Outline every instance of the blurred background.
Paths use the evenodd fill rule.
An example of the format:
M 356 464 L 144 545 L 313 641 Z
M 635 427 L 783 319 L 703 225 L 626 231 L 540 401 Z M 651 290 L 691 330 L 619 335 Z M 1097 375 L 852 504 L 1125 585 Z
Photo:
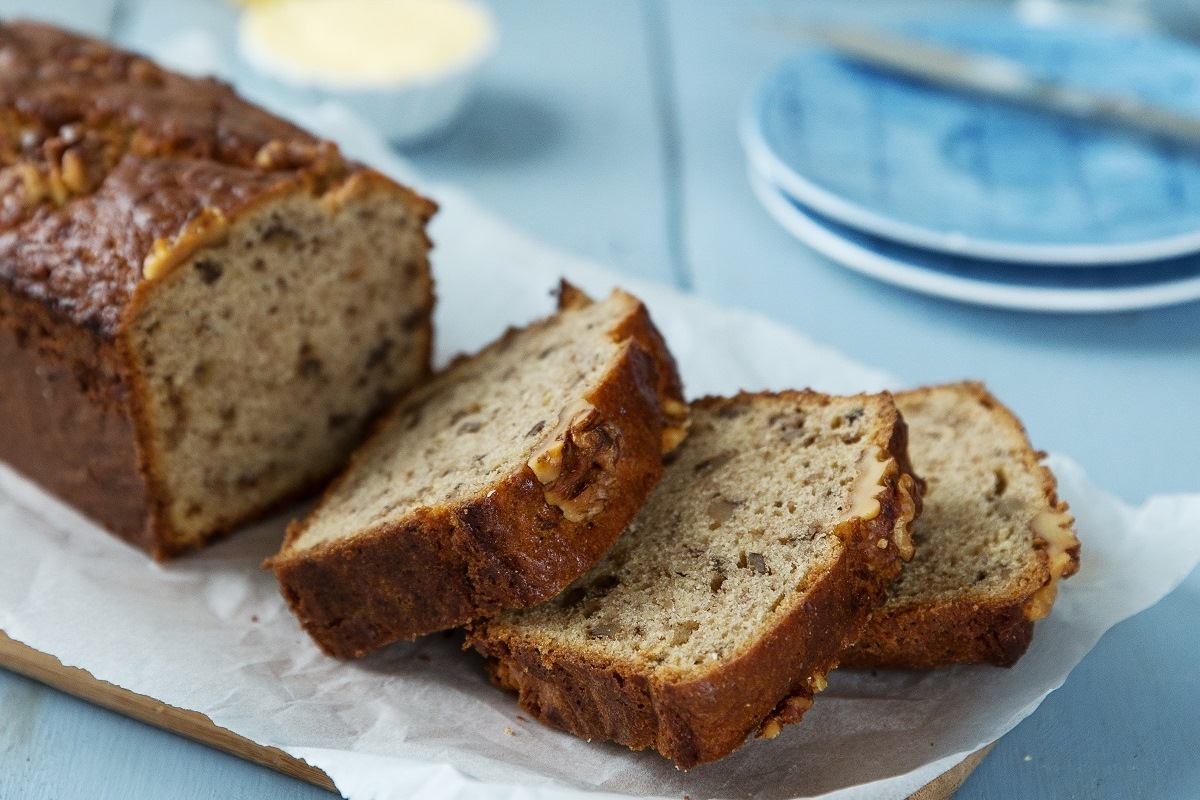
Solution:
M 1200 3 L 1195 0 L 1017 0 L 864 0 L 854 3 L 745 0 L 627 0 L 567 4 L 530 0 L 495 0 L 486 4 L 495 17 L 497 37 L 463 110 L 451 125 L 403 151 L 427 177 L 466 186 L 486 205 L 542 240 L 613 266 L 685 286 L 701 285 L 707 260 L 726 259 L 746 250 L 729 229 L 732 220 L 708 205 L 728 193 L 748 194 L 744 175 L 720 167 L 741 168 L 736 122 L 747 95 L 764 73 L 803 44 L 799 26 L 833 20 L 880 26 L 913 18 L 1015 9 L 1026 15 L 1104 20 L 1129 29 L 1158 29 L 1180 37 L 1200 37 Z M 0 14 L 52 20 L 161 57 L 196 46 L 195 31 L 210 32 L 221 49 L 198 60 L 216 58 L 227 78 L 243 86 L 263 82 L 262 72 L 246 61 L 237 44 L 237 16 L 245 6 L 271 5 L 267 0 L 1 0 Z M 698 195 L 693 209 L 683 209 L 684 195 Z M 719 230 L 726 243 L 707 241 Z
M 812 48 L 813 31 L 832 24 L 909 36 L 917 23 L 942 43 L 977 53 L 993 50 L 1045 70 L 1064 87 L 1152 102 L 1155 109 L 1200 117 L 1200 0 L 996 0 L 794 0 L 480 0 L 485 26 L 419 65 L 388 63 L 406 78 L 313 74 L 312 53 L 272 38 L 287 22 L 269 16 L 247 46 L 243 17 L 297 0 L 237 4 L 223 0 L 0 0 L 0 14 L 52 20 L 181 66 L 217 73 L 257 99 L 286 106 L 335 99 L 384 128 L 425 185 L 454 184 L 531 237 L 620 271 L 770 316 L 912 384 L 979 377 L 1022 417 L 1036 446 L 1069 454 L 1086 467 L 1096 484 L 1138 504 L 1151 494 L 1200 489 L 1200 432 L 1195 423 L 1200 371 L 1200 144 L 1086 122 L 963 94 L 954 101 L 981 112 L 982 151 L 936 150 L 995 180 L 953 186 L 944 163 L 921 160 L 941 111 L 921 103 L 937 93 L 909 77 L 854 68 Z M 1186 668 L 1200 649 L 1200 578 L 1195 575 L 1160 605 L 1113 630 L 1041 709 L 1004 739 L 964 787 L 959 797 L 1196 797 L 1200 792 L 1194 749 L 1200 703 L 1200 671 Z M 42 797 L 326 796 L 310 788 L 67 698 L 26 692 L 61 709 L 26 714 L 43 726 L 0 740 L 24 775 L 12 786 L 48 787 Z M 941 226 L 949 213 L 979 203 L 974 219 L 992 243 L 1054 245 L 1081 207 L 1087 220 L 1068 243 L 1095 257 L 1071 266 L 964 254 L 973 241 Z M 806 120 L 823 122 L 820 157 L 807 165 L 784 145 Z M 905 132 L 884 158 L 855 147 L 883 120 Z M 813 66 L 797 74 L 832 81 L 809 93 L 771 95 L 765 89 L 786 84 L 788 63 Z M 920 247 L 873 226 L 880 218 L 932 234 Z M 1079 164 L 1084 194 L 1056 195 Z M 911 194 L 877 192 L 884 174 Z M 1046 30 L 1063 32 L 1063 38 L 1025 47 Z M 1142 253 L 1101 264 L 1125 245 Z M 1057 137 L 1054 150 L 1030 145 L 1042 135 Z M 0 709 L 24 708 L 15 688 Z M 420 131 L 412 117 L 440 123 Z M 831 219 L 848 208 L 873 212 Z M 1071 60 L 1087 69 L 1054 71 Z

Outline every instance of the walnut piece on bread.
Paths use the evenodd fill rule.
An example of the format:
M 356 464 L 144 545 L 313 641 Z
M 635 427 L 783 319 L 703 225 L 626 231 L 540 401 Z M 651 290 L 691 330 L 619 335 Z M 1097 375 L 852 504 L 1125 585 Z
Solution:
M 861 640 L 844 654 L 843 665 L 871 668 L 931 668 L 963 663 L 985 663 L 1009 667 L 1021 657 L 1032 639 L 1035 621 L 1050 613 L 1059 581 L 1078 570 L 1080 547 L 1067 506 L 1057 496 L 1055 479 L 1031 445 L 1019 420 L 979 383 L 965 382 L 899 392 L 895 399 L 911 430 L 910 450 L 915 467 L 928 482 L 924 511 L 912 528 L 917 553 L 892 586 L 888 603 L 873 614 Z
M 517 693 L 520 706 L 546 724 L 592 739 L 611 740 L 635 749 L 652 748 L 685 768 L 726 756 L 753 734 L 769 739 L 803 716 L 843 648 L 856 639 L 871 609 L 884 601 L 886 587 L 900 569 L 903 533 L 920 507 L 920 488 L 907 457 L 905 427 L 889 395 L 831 397 L 810 391 L 704 399 L 693 403 L 688 437 L 670 456 L 666 475 L 629 527 L 600 561 L 556 598 L 531 609 L 507 612 L 472 624 L 467 642 L 486 657 L 493 682 Z

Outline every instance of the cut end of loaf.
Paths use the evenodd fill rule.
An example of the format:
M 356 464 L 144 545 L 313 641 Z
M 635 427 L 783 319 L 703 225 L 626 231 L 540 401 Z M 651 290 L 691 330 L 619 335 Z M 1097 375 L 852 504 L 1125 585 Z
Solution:
M 1054 602 L 1058 582 L 1078 569 L 1079 546 L 1066 505 L 1058 499 L 1054 477 L 1041 462 L 1018 419 L 979 383 L 966 382 L 899 393 L 895 398 L 912 434 L 910 450 L 915 467 L 928 483 L 925 508 L 913 531 L 917 553 L 891 588 L 889 602 L 873 615 L 861 641 L 842 659 L 845 665 L 868 667 L 927 668 L 960 663 L 989 663 L 1009 667 L 1025 652 L 1033 633 L 1033 622 L 1046 616 Z
M 507 613 L 476 626 L 468 641 L 491 660 L 493 679 L 518 693 L 522 706 L 544 722 L 588 738 L 611 739 L 636 749 L 651 747 L 685 767 L 724 756 L 755 732 L 772 737 L 783 724 L 798 720 L 844 645 L 854 638 L 900 564 L 897 530 L 904 530 L 915 511 L 914 502 L 900 500 L 903 454 L 894 452 L 900 421 L 888 396 L 833 398 L 809 392 L 702 399 L 693 405 L 689 438 L 670 456 L 666 475 L 631 525 L 604 557 L 561 595 L 530 610 Z
M 431 210 L 397 185 L 354 177 L 357 193 L 331 204 L 329 197 L 299 192 L 264 199 L 216 229 L 206 230 L 204 241 L 179 243 L 184 252 L 159 252 L 153 277 L 140 287 L 125 341 L 135 371 L 133 395 L 157 505 L 155 511 L 162 555 L 186 550 L 314 486 L 344 461 L 374 415 L 397 393 L 427 374 L 431 341 L 433 300 L 424 224 Z

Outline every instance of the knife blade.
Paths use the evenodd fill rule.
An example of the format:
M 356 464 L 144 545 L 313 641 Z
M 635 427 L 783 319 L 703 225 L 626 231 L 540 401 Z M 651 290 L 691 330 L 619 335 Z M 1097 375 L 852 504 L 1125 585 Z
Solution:
M 1163 140 L 1200 148 L 1200 118 L 1176 111 L 1130 96 L 1101 93 L 1040 77 L 1019 62 L 1005 57 L 951 48 L 866 28 L 843 26 L 824 26 L 811 29 L 810 36 L 850 60 L 947 89 L 984 96 L 1082 121 L 1113 126 Z

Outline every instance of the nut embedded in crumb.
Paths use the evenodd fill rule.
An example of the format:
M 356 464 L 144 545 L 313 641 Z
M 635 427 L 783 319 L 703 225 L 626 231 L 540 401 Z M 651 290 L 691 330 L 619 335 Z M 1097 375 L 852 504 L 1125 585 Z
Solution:
M 782 725 L 778 719 L 772 718 L 766 721 L 759 732 L 757 737 L 769 740 L 775 738 L 782 731 Z
M 521 706 L 543 721 L 586 737 L 609 738 L 635 749 L 652 747 L 686 768 L 724 756 L 754 733 L 770 739 L 801 718 L 822 688 L 843 642 L 861 629 L 871 602 L 881 603 L 885 585 L 899 568 L 899 554 L 891 536 L 894 519 L 905 514 L 894 478 L 906 456 L 897 443 L 899 416 L 889 396 L 843 398 L 794 392 L 700 401 L 692 407 L 693 428 L 650 499 L 607 554 L 558 601 L 500 615 L 470 635 L 468 642 L 494 660 L 493 680 L 518 692 Z M 847 444 L 831 420 L 845 419 L 850 408 L 858 408 L 863 436 Z M 778 421 L 796 425 L 800 416 L 812 441 L 785 438 Z M 759 663 L 775 665 L 761 684 L 764 671 L 738 655 L 751 650 L 766 654 Z M 601 580 L 613 587 L 602 594 L 594 590 Z M 594 712 L 596 695 L 606 699 Z

